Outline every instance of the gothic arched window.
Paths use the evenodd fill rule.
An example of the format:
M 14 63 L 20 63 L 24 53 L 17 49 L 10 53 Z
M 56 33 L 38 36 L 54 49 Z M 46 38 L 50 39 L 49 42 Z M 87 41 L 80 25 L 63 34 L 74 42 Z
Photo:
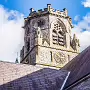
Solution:
M 64 46 L 65 44 L 65 29 L 64 31 L 65 28 L 63 24 L 64 23 L 57 22 L 55 23 L 54 24 L 53 31 L 52 32 L 53 44 Z

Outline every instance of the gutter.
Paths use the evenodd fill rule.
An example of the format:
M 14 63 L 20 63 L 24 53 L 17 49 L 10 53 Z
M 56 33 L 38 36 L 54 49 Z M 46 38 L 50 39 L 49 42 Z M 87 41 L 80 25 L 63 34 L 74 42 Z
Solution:
M 88 74 L 76 81 L 72 84 L 65 88 L 63 89 L 68 90 L 69 90 L 74 87 L 81 83 L 87 79 L 90 78 L 90 73 Z
M 59 89 L 62 90 L 63 90 L 64 87 L 68 78 L 70 74 L 70 73 L 69 71 L 63 83 L 61 88 Z

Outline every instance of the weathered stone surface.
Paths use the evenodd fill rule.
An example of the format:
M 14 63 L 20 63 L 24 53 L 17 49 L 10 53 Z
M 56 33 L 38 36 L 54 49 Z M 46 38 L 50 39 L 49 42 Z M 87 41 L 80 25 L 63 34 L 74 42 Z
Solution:
M 57 11 L 53 11 L 54 9 L 50 6 L 52 5 L 47 5 L 47 9 L 44 9 L 44 11 L 40 10 L 37 12 L 32 10 L 31 8 L 31 12 L 27 20 L 25 18 L 25 23 L 24 27 L 25 31 L 24 40 L 25 44 L 24 45 L 24 50 L 21 51 L 24 51 L 24 58 L 22 59 L 23 54 L 22 56 L 21 54 L 21 63 L 26 63 L 24 62 L 28 61 L 27 64 L 41 64 L 60 67 L 64 66 L 67 63 L 74 57 L 77 55 L 78 55 L 80 47 L 79 45 L 79 41 L 75 36 L 72 41 L 71 35 L 72 25 L 72 23 L 71 18 L 69 16 L 67 17 L 68 14 L 66 9 L 63 10 L 63 12 Z M 57 53 L 57 59 L 59 58 L 61 61 L 62 62 L 57 63 L 57 61 L 54 57 Z M 61 57 L 62 52 L 64 57 Z M 61 59 L 64 58 L 63 61 Z M 33 52 L 33 56 L 32 54 Z M 55 53 L 56 51 L 56 54 Z M 62 63 L 63 62 L 65 63 Z

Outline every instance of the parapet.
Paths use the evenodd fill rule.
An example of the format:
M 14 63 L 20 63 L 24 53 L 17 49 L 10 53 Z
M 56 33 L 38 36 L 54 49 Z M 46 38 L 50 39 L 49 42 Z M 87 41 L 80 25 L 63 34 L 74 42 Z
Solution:
M 65 7 L 62 11 L 54 9 L 51 7 L 51 4 L 47 4 L 47 8 L 41 9 L 37 11 L 36 11 L 32 8 L 30 9 L 30 13 L 28 17 L 26 18 L 25 19 L 25 23 L 29 20 L 36 17 L 41 16 L 43 16 L 47 14 L 54 15 L 58 17 L 67 18 L 67 19 L 71 25 L 72 27 L 72 20 L 68 15 L 68 11 Z
M 44 14 L 49 13 L 57 15 L 61 16 L 60 15 L 64 17 L 66 17 L 68 14 L 68 12 L 66 8 L 63 9 L 63 11 L 56 10 L 51 7 L 51 4 L 47 4 L 47 8 L 42 9 L 44 10 L 41 9 L 37 11 L 36 11 L 32 8 L 31 7 L 29 16 L 33 17 L 32 16 L 40 15 Z

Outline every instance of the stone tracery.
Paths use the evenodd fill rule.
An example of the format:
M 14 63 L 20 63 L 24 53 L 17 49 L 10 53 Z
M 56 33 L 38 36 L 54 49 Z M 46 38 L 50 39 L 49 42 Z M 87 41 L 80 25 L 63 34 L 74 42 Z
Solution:
M 54 27 L 52 33 L 53 44 L 64 46 L 65 44 L 65 32 L 64 28 L 66 28 L 61 24 L 63 23 L 57 22 L 54 24 Z

